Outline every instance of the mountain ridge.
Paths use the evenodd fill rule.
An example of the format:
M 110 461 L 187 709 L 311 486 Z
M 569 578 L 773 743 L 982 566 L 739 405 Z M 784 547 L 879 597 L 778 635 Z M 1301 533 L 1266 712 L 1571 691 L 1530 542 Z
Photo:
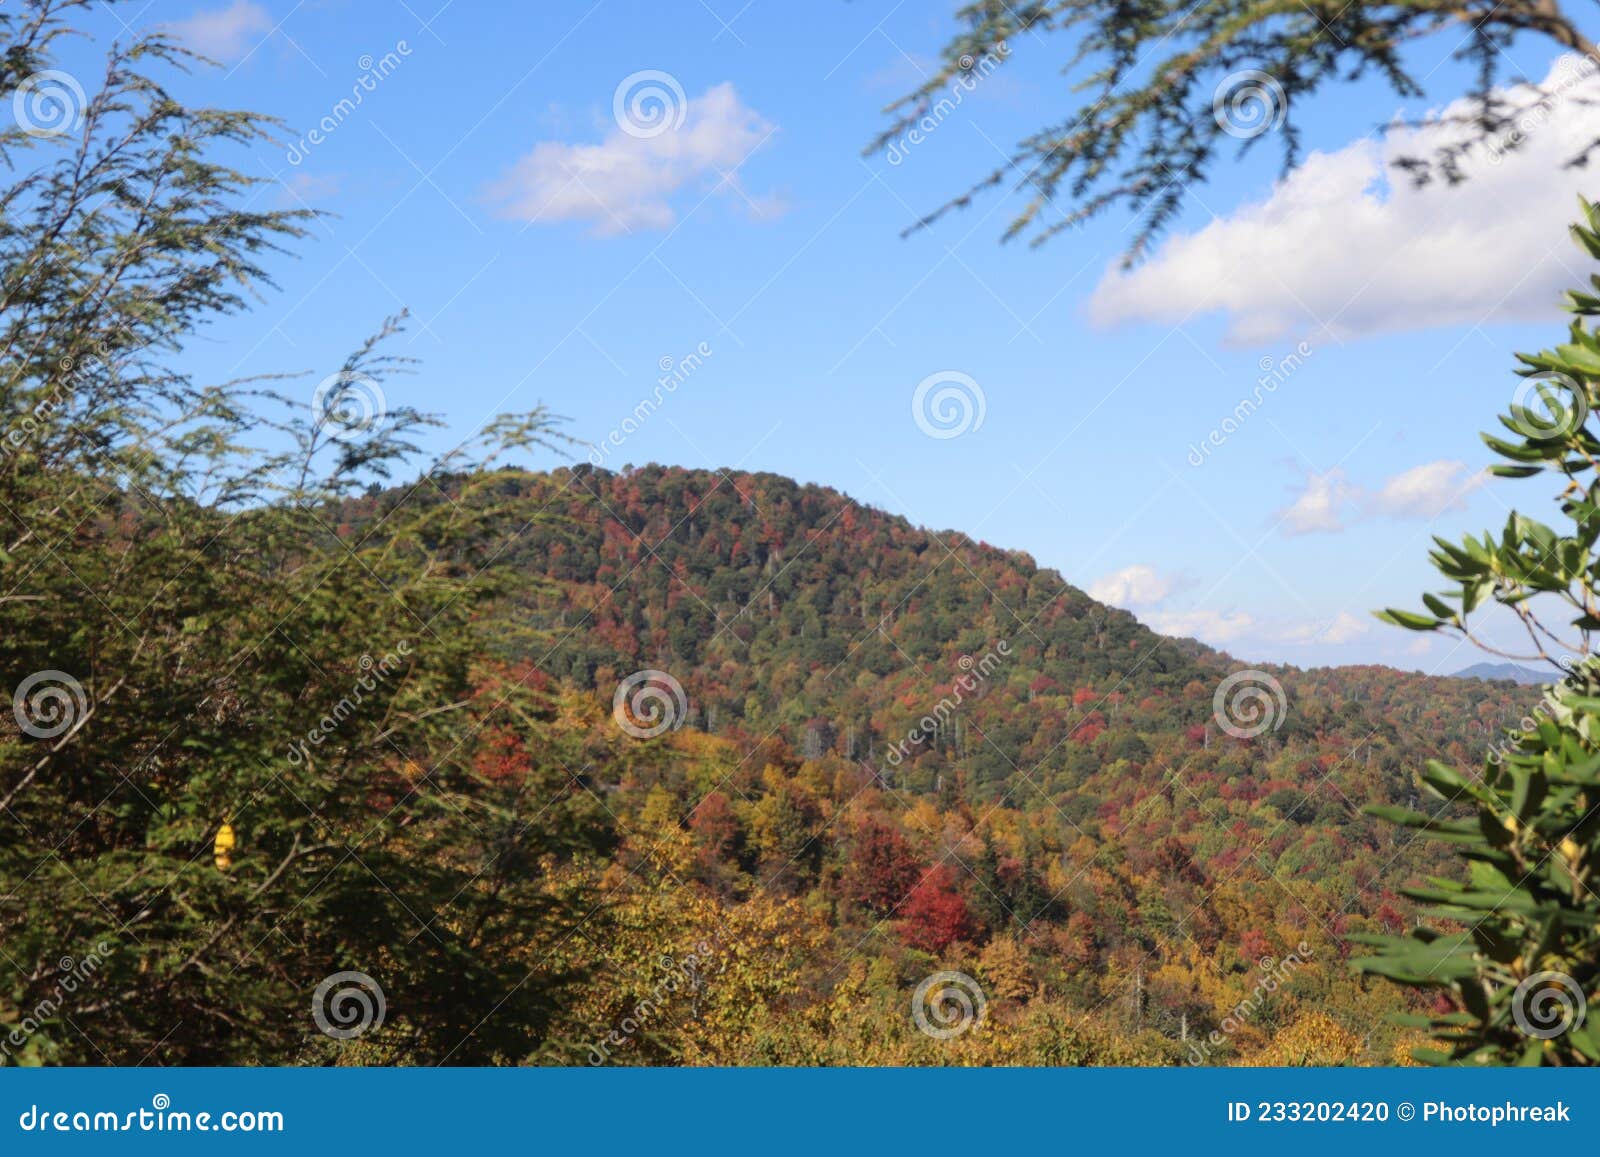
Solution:
M 1332 1057 L 1386 1062 L 1399 1038 L 1386 1019 L 1406 999 L 1353 978 L 1345 962 L 1355 935 L 1403 929 L 1415 911 L 1398 889 L 1454 868 L 1447 848 L 1407 836 L 1365 814 L 1370 805 L 1424 807 L 1414 771 L 1433 758 L 1470 770 L 1526 710 L 1527 688 L 1363 666 L 1333 668 L 1247 667 L 1193 640 L 1173 640 L 1096 601 L 1024 553 L 918 527 L 834 491 L 768 474 L 655 466 L 616 473 L 585 466 L 495 479 L 527 515 L 482 548 L 485 559 L 519 578 L 492 620 L 503 658 L 548 682 L 564 717 L 580 719 L 589 761 L 569 770 L 603 800 L 619 831 L 617 910 L 641 926 L 672 920 L 760 921 L 816 948 L 775 990 L 796 994 L 759 1056 L 847 1061 L 795 1022 L 817 1008 L 872 1035 L 863 1007 L 889 1007 L 936 968 L 958 968 L 982 980 L 1004 1025 L 1118 1010 L 1070 1055 L 1112 1063 L 1180 1061 L 1185 1042 L 1222 1024 L 1268 959 L 1311 959 L 1223 1053 L 1271 1059 L 1275 1030 L 1292 1025 L 1339 1043 Z M 404 497 L 390 490 L 350 503 L 340 522 L 353 535 Z M 672 947 L 642 941 L 636 959 Z
M 1486 703 L 1492 720 L 1511 724 L 1522 714 L 1516 694 L 1468 692 L 1474 683 L 1371 664 L 1305 668 L 1284 664 L 1247 665 L 1196 640 L 1160 635 L 1126 611 L 1099 603 L 1025 551 L 998 547 L 953 530 L 933 531 L 825 487 L 770 473 L 650 465 L 618 472 L 582 465 L 545 472 L 508 474 L 504 483 L 553 520 L 524 527 L 496 555 L 496 565 L 518 567 L 532 580 L 512 613 L 517 622 L 558 640 L 544 652 L 526 654 L 554 677 L 598 689 L 639 668 L 666 670 L 684 682 L 694 724 L 714 730 L 736 723 L 781 731 L 794 743 L 819 715 L 840 731 L 868 738 L 899 733 L 962 675 L 961 660 L 986 654 L 1002 640 L 1012 645 L 1006 665 L 973 707 L 997 692 L 1028 702 L 1089 697 L 1066 705 L 1066 733 L 1097 729 L 1134 694 L 1183 708 L 1185 726 L 1206 726 L 1217 684 L 1231 671 L 1250 669 L 1282 684 L 1284 701 L 1306 701 L 1274 722 L 1273 737 L 1329 726 L 1327 710 L 1314 698 L 1332 684 L 1364 688 L 1346 710 L 1373 705 L 1372 732 L 1405 747 L 1384 707 L 1402 701 L 1424 719 L 1428 700 L 1466 717 L 1475 727 L 1443 729 L 1461 745 L 1442 754 L 1474 762 L 1496 728 L 1475 716 Z M 994 753 L 977 759 L 981 779 L 1003 779 L 1006 763 Z M 357 521 L 382 515 L 381 493 L 351 514 Z M 1005 739 L 1029 757 L 1036 753 L 1015 734 Z
M 1480 662 L 1452 673 L 1452 678 L 1510 682 L 1526 686 L 1544 685 L 1555 681 L 1555 674 L 1508 662 Z

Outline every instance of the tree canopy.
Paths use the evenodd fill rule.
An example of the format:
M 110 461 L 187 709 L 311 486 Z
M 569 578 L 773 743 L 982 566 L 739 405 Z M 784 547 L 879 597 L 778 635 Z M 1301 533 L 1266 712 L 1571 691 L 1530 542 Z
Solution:
M 1400 162 L 1415 180 L 1461 180 L 1464 156 L 1507 133 L 1533 106 L 1573 97 L 1559 93 L 1508 95 L 1505 51 L 1517 37 L 1538 37 L 1554 47 L 1600 60 L 1579 19 L 1555 0 L 1468 3 L 1239 0 L 1049 0 L 1013 4 L 1004 0 L 975 0 L 958 11 L 959 30 L 944 47 L 940 64 L 918 88 L 888 107 L 891 122 L 868 148 L 883 149 L 925 115 L 941 93 L 988 60 L 1044 51 L 1048 43 L 1066 42 L 1062 72 L 1079 98 L 1059 116 L 1018 142 L 1006 161 L 912 226 L 925 227 L 990 188 L 1009 184 L 1027 197 L 1003 236 L 1027 236 L 1036 245 L 1110 208 L 1138 217 L 1127 259 L 1132 262 L 1178 213 L 1188 185 L 1204 181 L 1225 156 L 1274 142 L 1286 172 L 1300 156 L 1299 106 L 1329 90 L 1372 75 L 1404 99 L 1427 93 L 1408 50 L 1423 40 L 1471 63 L 1475 78 L 1467 93 L 1472 112 L 1455 119 L 1461 133 L 1431 155 L 1405 158 Z M 1570 160 L 1585 163 L 1593 145 Z

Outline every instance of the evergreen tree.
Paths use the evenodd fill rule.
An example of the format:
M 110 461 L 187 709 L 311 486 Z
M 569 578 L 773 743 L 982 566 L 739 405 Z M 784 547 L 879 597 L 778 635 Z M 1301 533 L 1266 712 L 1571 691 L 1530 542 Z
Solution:
M 47 132 L 25 117 L 0 135 L 10 174 L 0 201 L 0 663 L 14 700 L 0 727 L 0 935 L 8 976 L 0 992 L 0 1057 L 16 1063 L 275 1063 L 336 1058 L 360 1030 L 366 1058 L 460 1062 L 520 1058 L 553 1045 L 563 994 L 580 971 L 565 940 L 590 906 L 582 858 L 607 839 L 592 799 L 567 772 L 550 705 L 529 673 L 504 665 L 478 617 L 506 577 L 486 568 L 498 540 L 532 517 L 500 487 L 497 456 L 551 440 L 546 414 L 507 417 L 349 525 L 369 484 L 415 468 L 414 437 L 433 419 L 384 399 L 403 363 L 382 351 L 396 318 L 323 382 L 197 382 L 180 368 L 182 349 L 207 321 L 245 309 L 269 253 L 303 234 L 307 214 L 251 208 L 267 188 L 216 159 L 226 148 L 262 141 L 272 123 L 250 113 L 184 106 L 159 80 L 191 60 L 159 33 L 110 50 L 101 86 L 75 105 Z M 89 0 L 33 0 L 0 8 L 0 105 L 29 109 L 41 86 L 60 83 L 54 52 Z
M 1589 287 L 1566 294 L 1573 318 L 1565 344 L 1520 359 L 1526 383 L 1501 421 L 1511 436 L 1485 435 L 1486 442 L 1505 462 L 1493 470 L 1502 477 L 1560 481 L 1556 501 L 1568 525 L 1559 530 L 1514 511 L 1500 533 L 1437 542 L 1432 563 L 1453 588 L 1423 597 L 1426 613 L 1390 609 L 1379 617 L 1412 630 L 1458 634 L 1502 655 L 1484 640 L 1476 624 L 1484 607 L 1496 607 L 1520 623 L 1528 641 L 1523 660 L 1547 660 L 1563 677 L 1526 721 L 1490 752 L 1481 776 L 1466 775 L 1440 762 L 1430 762 L 1421 779 L 1441 804 L 1426 812 L 1379 806 L 1369 810 L 1456 847 L 1468 866 L 1466 881 L 1443 880 L 1408 891 L 1446 925 L 1422 926 L 1406 936 L 1370 936 L 1380 951 L 1361 966 L 1411 986 L 1448 991 L 1449 1009 L 1418 1019 L 1441 1047 L 1418 1051 L 1419 1059 L 1453 1063 L 1600 1064 L 1600 895 L 1600 661 L 1591 654 L 1600 584 L 1600 438 L 1591 415 L 1600 398 L 1600 338 L 1591 319 L 1600 316 L 1600 276 L 1591 276 Z M 1586 204 L 1573 238 L 1590 257 L 1600 260 L 1600 208 Z

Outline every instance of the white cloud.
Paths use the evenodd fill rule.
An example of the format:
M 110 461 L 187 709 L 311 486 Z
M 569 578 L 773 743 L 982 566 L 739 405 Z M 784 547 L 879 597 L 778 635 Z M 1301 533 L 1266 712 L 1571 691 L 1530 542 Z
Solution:
M 1382 141 L 1360 140 L 1332 153 L 1314 153 L 1275 187 L 1268 198 L 1165 243 L 1148 262 L 1129 271 L 1109 270 L 1091 298 L 1091 315 L 1101 325 L 1144 319 L 1177 323 L 1195 313 L 1225 311 L 1231 342 L 1256 343 L 1326 331 L 1336 339 L 1432 326 L 1521 319 L 1555 313 L 1560 291 L 1581 280 L 1561 264 L 1575 255 L 1565 232 L 1580 192 L 1594 184 L 1588 170 L 1564 168 L 1564 163 L 1600 135 L 1600 76 L 1583 72 L 1577 57 L 1558 60 L 1541 88 L 1561 94 L 1551 109 L 1524 114 L 1531 131 L 1515 151 L 1476 149 L 1463 168 L 1471 178 L 1455 187 L 1440 181 L 1418 188 L 1390 166 L 1400 156 L 1428 156 L 1462 130 L 1437 123 L 1391 130 Z M 1535 101 L 1532 85 L 1509 90 L 1519 108 Z M 1444 118 L 1470 114 L 1464 101 L 1443 109 Z
M 1377 490 L 1370 490 L 1350 482 L 1340 467 L 1321 473 L 1308 473 L 1303 491 L 1290 504 L 1276 513 L 1285 534 L 1340 533 L 1358 520 L 1374 518 L 1417 519 L 1427 521 L 1448 510 L 1461 509 L 1466 497 L 1486 481 L 1486 474 L 1470 470 L 1464 462 L 1441 460 L 1411 468 L 1385 480 Z
M 530 222 L 587 221 L 597 235 L 612 236 L 642 229 L 668 229 L 678 218 L 671 197 L 688 185 L 704 186 L 733 194 L 756 216 L 774 216 L 783 209 L 777 197 L 748 198 L 739 183 L 738 168 L 775 132 L 774 126 L 741 102 L 731 83 L 722 83 L 684 103 L 680 125 L 645 136 L 614 129 L 599 144 L 540 143 L 488 190 L 505 216 Z
M 1138 618 L 1157 633 L 1174 637 L 1195 638 L 1214 646 L 1222 646 L 1240 639 L 1255 627 L 1255 621 L 1249 613 L 1220 611 L 1209 609 L 1153 610 L 1183 584 L 1177 577 L 1160 574 L 1153 566 L 1134 564 L 1101 577 L 1089 585 L 1086 592 L 1097 601 L 1126 609 L 1138 609 Z
M 1370 621 L 1342 610 L 1330 620 L 1293 625 L 1279 633 L 1281 640 L 1289 643 L 1342 645 L 1368 633 L 1372 627 Z
M 187 47 L 200 54 L 220 60 L 236 60 L 248 54 L 276 25 L 266 10 L 250 0 L 236 0 L 228 8 L 199 12 L 188 19 L 166 25 L 166 31 Z
M 1177 578 L 1159 573 L 1154 567 L 1144 564 L 1134 564 L 1096 579 L 1087 589 L 1089 596 L 1099 602 L 1127 609 L 1140 608 L 1138 618 L 1157 633 L 1169 636 L 1195 638 L 1212 645 L 1220 646 L 1241 638 L 1255 625 L 1252 616 L 1243 612 L 1222 612 L 1206 609 L 1174 610 L 1152 610 L 1182 585 Z
M 1324 532 L 1332 533 L 1343 529 L 1358 491 L 1347 480 L 1342 469 L 1335 468 L 1323 474 L 1308 473 L 1304 490 L 1292 503 L 1277 513 L 1283 532 L 1290 535 Z
M 1486 473 L 1469 470 L 1463 462 L 1440 460 L 1409 469 L 1387 480 L 1379 492 L 1371 498 L 1370 506 L 1377 513 L 1391 517 L 1429 519 L 1444 511 L 1462 508 L 1465 497 L 1487 480 Z
M 1173 580 L 1160 575 L 1149 565 L 1134 565 L 1096 579 L 1087 589 L 1089 596 L 1097 601 L 1126 609 L 1159 603 L 1173 590 Z
M 1252 617 L 1246 612 L 1220 612 L 1208 610 L 1154 612 L 1141 616 L 1146 625 L 1160 634 L 1177 637 L 1191 637 L 1212 645 L 1221 646 L 1241 638 L 1254 624 Z
M 1340 612 L 1335 618 L 1317 637 L 1321 640 L 1336 645 L 1349 642 L 1360 636 L 1365 635 L 1371 628 L 1371 623 L 1366 619 L 1360 618 L 1347 612 Z

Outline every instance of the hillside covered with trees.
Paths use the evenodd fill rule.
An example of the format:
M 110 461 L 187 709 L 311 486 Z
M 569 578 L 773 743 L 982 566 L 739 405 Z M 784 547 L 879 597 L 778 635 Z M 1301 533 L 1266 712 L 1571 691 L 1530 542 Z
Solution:
M 1256 736 L 1230 733 L 1217 689 L 1241 664 L 1191 641 L 1167 639 L 1079 592 L 1022 554 L 919 528 L 829 490 L 777 477 L 654 467 L 620 473 L 584 468 L 501 478 L 497 497 L 542 514 L 498 544 L 490 567 L 516 575 L 496 612 L 506 665 L 530 671 L 601 744 L 574 773 L 602 800 L 617 832 L 617 897 L 642 905 L 640 943 L 623 954 L 642 964 L 675 949 L 661 938 L 661 904 L 703 906 L 701 935 L 747 921 L 792 920 L 800 952 L 735 1047 L 706 1045 L 693 1015 L 651 1047 L 633 1039 L 608 1060 L 859 1061 L 816 1019 L 858 1008 L 860 985 L 886 1008 L 939 965 L 997 979 L 996 1024 L 1042 1015 L 1077 1024 L 1098 1043 L 1080 1057 L 1174 1061 L 1226 1021 L 1275 961 L 1305 949 L 1307 962 L 1208 1060 L 1263 1056 L 1308 1033 L 1343 1060 L 1389 1060 L 1399 1033 L 1380 1014 L 1401 1007 L 1397 991 L 1349 977 L 1350 934 L 1406 928 L 1413 910 L 1396 889 L 1449 868 L 1446 853 L 1362 814 L 1365 804 L 1421 805 L 1412 770 L 1436 752 L 1471 763 L 1521 714 L 1531 693 L 1502 685 L 1359 668 L 1260 671 L 1283 689 Z M 389 490 L 346 504 L 329 524 L 358 542 L 403 495 Z M 619 1019 L 635 994 L 625 982 L 612 993 Z M 447 483 L 434 503 L 455 502 Z
M 12 702 L 0 716 L 0 1065 L 647 1064 L 1358 1064 L 1410 1059 L 1413 1046 L 1444 1040 L 1451 1060 L 1566 1064 L 1600 1060 L 1594 1029 L 1529 1035 L 1512 1005 L 1559 977 L 1593 988 L 1600 819 L 1600 673 L 1580 664 L 1550 698 L 1508 682 L 1430 678 L 1381 668 L 1257 669 L 1097 603 L 1021 553 L 918 527 L 831 490 L 765 474 L 669 468 L 524 470 L 572 444 L 547 408 L 496 416 L 437 458 L 418 449 L 445 420 L 383 399 L 405 315 L 391 317 L 313 388 L 266 378 L 201 381 L 182 356 L 209 323 L 245 312 L 317 213 L 255 202 L 270 181 L 224 163 L 277 131 L 271 117 L 183 103 L 162 85 L 200 61 L 161 28 L 105 47 L 102 80 L 77 92 L 66 131 L 0 126 L 0 351 L 0 656 Z M 1528 372 L 1558 373 L 1581 403 L 1578 422 L 1496 445 L 1511 478 L 1562 472 L 1570 536 L 1515 514 L 1498 542 L 1441 543 L 1434 561 L 1453 588 L 1389 619 L 1414 630 L 1460 632 L 1485 600 L 1531 619 L 1531 599 L 1566 593 L 1585 652 L 1599 621 L 1600 482 L 1593 480 L 1600 341 L 1580 319 L 1567 346 L 1525 361 Z M 25 108 L 93 8 L 88 0 L 30 0 L 0 8 L 0 103 Z M 1578 240 L 1600 259 L 1600 212 Z M 1600 315 L 1600 297 L 1571 298 L 1579 319 Z

